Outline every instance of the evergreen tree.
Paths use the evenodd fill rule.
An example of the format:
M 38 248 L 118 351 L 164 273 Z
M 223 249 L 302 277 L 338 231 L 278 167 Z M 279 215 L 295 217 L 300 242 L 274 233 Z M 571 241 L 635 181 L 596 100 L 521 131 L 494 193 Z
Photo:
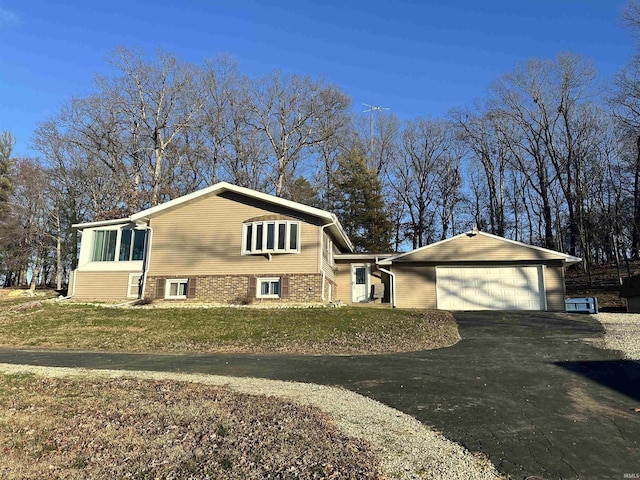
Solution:
M 317 208 L 321 208 L 318 190 L 305 178 L 300 176 L 288 185 L 283 193 L 283 198 Z
M 348 154 L 339 160 L 339 165 L 335 176 L 336 204 L 336 212 L 347 234 L 353 243 L 357 252 L 389 252 L 391 248 L 393 225 L 387 216 L 381 183 L 376 174 L 368 165 L 366 156 L 357 149 L 352 149 Z

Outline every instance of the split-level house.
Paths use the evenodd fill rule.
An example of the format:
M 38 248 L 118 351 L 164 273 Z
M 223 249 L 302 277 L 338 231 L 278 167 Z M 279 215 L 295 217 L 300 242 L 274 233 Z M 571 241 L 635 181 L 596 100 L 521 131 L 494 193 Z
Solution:
M 82 234 L 78 266 L 70 280 L 70 294 L 73 298 L 124 301 L 140 298 L 220 303 L 271 302 L 319 303 L 340 301 L 348 304 L 383 303 L 399 307 L 459 310 L 492 309 L 564 311 L 564 267 L 581 259 L 558 252 L 528 245 L 481 232 L 472 231 L 405 253 L 357 254 L 335 215 L 326 211 L 245 188 L 223 182 L 123 218 L 75 225 Z

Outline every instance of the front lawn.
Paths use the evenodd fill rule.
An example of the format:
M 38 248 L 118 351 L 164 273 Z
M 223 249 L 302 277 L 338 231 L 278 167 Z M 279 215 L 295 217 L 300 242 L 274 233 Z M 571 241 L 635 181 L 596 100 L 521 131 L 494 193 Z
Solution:
M 450 346 L 459 340 L 456 323 L 450 313 L 439 311 L 420 311 L 346 307 L 340 308 L 298 308 L 276 309 L 235 308 L 119 308 L 69 303 L 43 302 L 26 309 L 24 304 L 17 306 L 0 302 L 0 346 L 20 348 L 29 347 L 61 349 L 144 352 L 203 353 L 281 353 L 304 354 L 374 354 L 432 349 Z

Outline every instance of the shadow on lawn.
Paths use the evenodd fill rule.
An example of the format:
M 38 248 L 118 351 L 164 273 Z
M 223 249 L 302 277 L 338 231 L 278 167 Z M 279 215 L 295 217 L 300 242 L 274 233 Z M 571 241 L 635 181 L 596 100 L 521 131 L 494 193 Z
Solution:
M 556 365 L 569 371 L 576 373 L 625 395 L 636 401 L 640 401 L 640 362 L 631 360 L 603 360 L 601 361 L 584 361 L 552 362 Z

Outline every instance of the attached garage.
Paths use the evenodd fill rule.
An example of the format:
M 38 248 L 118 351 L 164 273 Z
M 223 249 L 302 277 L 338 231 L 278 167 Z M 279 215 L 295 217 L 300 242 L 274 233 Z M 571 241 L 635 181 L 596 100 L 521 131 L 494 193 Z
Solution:
M 482 232 L 473 231 L 402 254 L 383 260 L 378 264 L 392 273 L 393 302 L 397 307 L 454 310 L 513 310 L 564 311 L 565 300 L 564 267 L 578 262 L 582 259 L 554 251 L 525 244 Z
M 477 267 L 436 267 L 436 288 L 437 308 L 445 310 L 546 310 L 543 279 L 541 266 Z

